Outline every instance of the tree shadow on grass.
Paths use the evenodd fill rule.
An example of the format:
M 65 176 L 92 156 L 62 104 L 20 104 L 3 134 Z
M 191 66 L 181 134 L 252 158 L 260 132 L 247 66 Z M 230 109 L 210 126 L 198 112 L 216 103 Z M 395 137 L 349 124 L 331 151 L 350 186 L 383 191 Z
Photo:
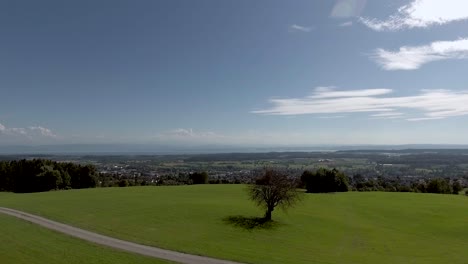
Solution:
M 257 229 L 263 229 L 267 230 L 276 228 L 279 224 L 279 223 L 272 220 L 267 220 L 263 218 L 257 217 L 247 217 L 238 215 L 236 216 L 229 216 L 223 219 L 223 221 L 227 224 L 247 230 L 251 231 Z

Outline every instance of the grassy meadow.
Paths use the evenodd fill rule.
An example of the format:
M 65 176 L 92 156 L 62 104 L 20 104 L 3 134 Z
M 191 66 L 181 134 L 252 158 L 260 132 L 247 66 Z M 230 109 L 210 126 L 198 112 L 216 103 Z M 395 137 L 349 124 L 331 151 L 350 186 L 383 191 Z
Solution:
M 31 264 L 61 264 L 65 263 L 76 264 L 81 263 L 98 264 L 132 264 L 136 263 L 147 264 L 161 264 L 170 262 L 158 260 L 115 250 L 103 247 L 77 239 L 43 228 L 31 223 L 17 219 L 13 217 L 0 214 L 0 263 Z
M 370 192 L 366 193 L 304 194 L 304 199 L 299 205 L 285 213 L 278 211 L 272 212 L 275 223 L 270 229 L 258 228 L 248 229 L 234 225 L 225 219 L 236 216 L 247 217 L 263 216 L 263 212 L 246 199 L 245 185 L 199 185 L 191 186 L 140 187 L 75 190 L 28 194 L 0 193 L 0 206 L 14 208 L 37 214 L 55 220 L 104 234 L 149 245 L 191 253 L 250 263 L 408 263 L 468 263 L 468 197 L 460 195 L 450 195 Z M 23 236 L 40 236 L 36 232 L 47 232 L 28 226 Z M 0 223 L 7 222 L 14 231 L 15 222 L 2 216 Z M 3 227 L 0 232 L 8 232 Z M 69 238 L 69 243 L 76 241 Z

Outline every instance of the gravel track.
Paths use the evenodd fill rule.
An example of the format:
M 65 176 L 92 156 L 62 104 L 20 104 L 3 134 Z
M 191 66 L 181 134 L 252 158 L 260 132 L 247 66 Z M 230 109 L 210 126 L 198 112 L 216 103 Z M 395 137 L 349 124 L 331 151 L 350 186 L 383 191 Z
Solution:
M 16 217 L 52 230 L 62 233 L 94 243 L 121 250 L 147 256 L 171 261 L 179 263 L 194 264 L 239 264 L 241 263 L 201 256 L 188 254 L 139 244 L 118 239 L 77 228 L 38 216 L 9 208 L 0 207 L 0 213 L 1 213 Z

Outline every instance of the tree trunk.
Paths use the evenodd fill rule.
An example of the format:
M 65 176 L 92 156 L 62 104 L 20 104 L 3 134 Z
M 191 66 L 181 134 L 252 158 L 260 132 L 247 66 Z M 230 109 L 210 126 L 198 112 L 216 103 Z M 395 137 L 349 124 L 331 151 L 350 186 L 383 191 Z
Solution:
M 264 218 L 266 221 L 270 221 L 272 218 L 272 213 L 273 209 L 268 208 L 265 214 Z

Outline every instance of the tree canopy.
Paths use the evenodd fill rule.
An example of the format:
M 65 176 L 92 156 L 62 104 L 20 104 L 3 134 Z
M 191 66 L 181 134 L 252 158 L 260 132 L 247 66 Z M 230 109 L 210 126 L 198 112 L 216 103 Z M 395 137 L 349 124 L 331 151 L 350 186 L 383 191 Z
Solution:
M 249 197 L 256 205 L 266 209 L 264 219 L 270 221 L 272 216 L 272 213 L 277 206 L 284 209 L 294 206 L 300 197 L 296 189 L 296 183 L 294 179 L 289 178 L 287 174 L 278 170 L 269 169 L 265 169 L 263 175 L 256 179 L 255 183 L 248 185 L 248 191 Z
M 91 165 L 82 165 L 71 163 L 57 162 L 49 160 L 40 159 L 26 160 L 22 160 L 4 161 L 0 163 L 0 191 L 8 191 L 22 193 L 37 192 L 54 190 L 73 189 L 87 188 L 96 187 L 97 183 L 97 171 L 95 167 Z
M 330 170 L 325 168 L 321 168 L 314 172 L 308 171 L 304 171 L 301 177 L 301 180 L 309 193 L 316 193 L 339 192 L 347 192 L 349 187 L 347 186 L 349 185 L 347 176 L 343 173 L 335 169 Z
M 208 176 L 207 172 L 195 172 L 189 175 L 189 179 L 191 180 L 193 184 L 207 184 L 208 182 Z

